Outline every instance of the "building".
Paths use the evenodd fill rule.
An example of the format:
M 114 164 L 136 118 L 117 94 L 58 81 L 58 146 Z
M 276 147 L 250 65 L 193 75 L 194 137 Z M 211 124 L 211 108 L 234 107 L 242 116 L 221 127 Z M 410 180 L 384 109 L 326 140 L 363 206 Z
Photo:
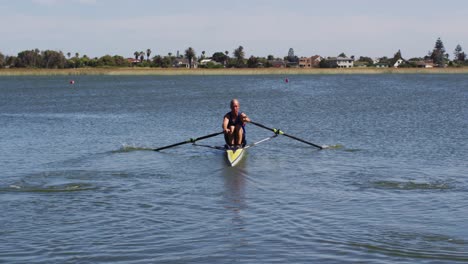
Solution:
M 279 68 L 284 68 L 286 67 L 286 63 L 282 60 L 268 60 L 268 63 L 272 66 L 270 67 Z
M 393 67 L 396 68 L 397 68 L 404 62 L 403 59 L 399 59 L 394 63 Z
M 331 57 L 326 60 L 331 64 L 329 65 L 331 65 L 336 68 L 349 68 L 354 67 L 354 61 L 352 58 L 342 57 Z
M 299 60 L 299 67 L 302 68 L 308 68 L 319 67 L 320 62 L 322 59 L 323 58 L 318 55 L 314 55 L 316 56 L 308 57 L 301 57 Z
M 176 68 L 190 68 L 190 64 L 188 59 L 186 58 L 176 58 L 173 62 L 172 66 Z M 195 57 L 194 59 L 193 57 L 192 62 L 192 68 L 198 68 L 198 63 Z
M 213 66 L 221 66 L 222 64 L 211 59 L 203 59 L 199 61 L 198 66 L 198 67 L 203 68 L 204 68 L 211 64 Z
M 131 65 L 135 65 L 141 62 L 139 59 L 131 58 L 127 58 L 127 62 L 131 64 Z
M 434 60 L 427 60 L 423 61 L 418 61 L 416 62 L 416 66 L 419 68 L 434 68 L 435 66 L 434 62 L 432 61 Z

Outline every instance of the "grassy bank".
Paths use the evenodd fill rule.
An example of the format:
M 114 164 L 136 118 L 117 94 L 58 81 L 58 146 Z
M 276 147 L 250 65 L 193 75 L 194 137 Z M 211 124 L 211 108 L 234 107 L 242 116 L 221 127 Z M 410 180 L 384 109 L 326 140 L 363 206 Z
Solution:
M 386 68 L 359 68 L 337 69 L 329 69 L 317 68 L 309 69 L 287 68 L 268 68 L 246 69 L 176 69 L 172 68 L 168 69 L 154 68 L 137 68 L 91 68 L 67 69 L 0 69 L 0 76 L 32 76 L 75 75 L 273 75 L 328 74 L 468 74 L 468 67 L 456 68 L 434 68 L 430 69 L 420 68 L 406 68 L 402 69 Z

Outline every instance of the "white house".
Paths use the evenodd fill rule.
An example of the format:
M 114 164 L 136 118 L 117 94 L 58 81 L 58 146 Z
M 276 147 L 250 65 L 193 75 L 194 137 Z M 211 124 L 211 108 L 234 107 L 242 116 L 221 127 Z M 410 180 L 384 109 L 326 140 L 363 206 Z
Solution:
M 176 58 L 173 63 L 173 67 L 180 68 L 188 68 L 190 67 L 189 60 L 186 58 Z M 198 63 L 195 57 L 194 59 L 193 57 L 192 62 L 192 68 L 198 68 Z
M 398 68 L 403 62 L 403 60 L 402 59 L 398 59 L 394 64 L 393 66 L 394 68 Z
M 354 61 L 352 58 L 342 57 L 334 57 L 326 59 L 336 67 L 339 68 L 349 68 L 354 67 Z

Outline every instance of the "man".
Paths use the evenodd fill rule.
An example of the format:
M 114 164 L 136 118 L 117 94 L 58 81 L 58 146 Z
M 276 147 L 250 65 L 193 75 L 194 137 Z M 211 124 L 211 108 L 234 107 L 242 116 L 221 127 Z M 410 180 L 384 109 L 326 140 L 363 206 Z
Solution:
M 224 117 L 222 126 L 226 143 L 230 147 L 242 146 L 246 144 L 245 137 L 245 122 L 250 122 L 250 120 L 245 113 L 240 112 L 240 105 L 238 99 L 231 99 L 230 105 L 231 111 L 227 113 Z

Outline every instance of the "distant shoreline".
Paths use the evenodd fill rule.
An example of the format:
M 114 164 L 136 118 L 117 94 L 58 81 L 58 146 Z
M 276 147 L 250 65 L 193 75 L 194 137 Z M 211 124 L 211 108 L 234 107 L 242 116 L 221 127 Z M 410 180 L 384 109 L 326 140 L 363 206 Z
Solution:
M 154 75 L 165 76 L 188 75 L 196 75 L 200 76 L 207 75 L 282 75 L 286 76 L 290 75 L 337 74 L 468 74 L 468 67 L 454 68 L 362 68 L 332 68 L 334 69 L 320 68 L 305 69 L 295 68 L 245 68 L 241 69 L 237 68 L 209 69 L 152 68 L 144 68 L 136 67 L 134 68 L 90 68 L 68 69 L 27 69 L 23 68 L 5 69 L 0 69 L 0 76 L 56 76 L 79 75 Z

